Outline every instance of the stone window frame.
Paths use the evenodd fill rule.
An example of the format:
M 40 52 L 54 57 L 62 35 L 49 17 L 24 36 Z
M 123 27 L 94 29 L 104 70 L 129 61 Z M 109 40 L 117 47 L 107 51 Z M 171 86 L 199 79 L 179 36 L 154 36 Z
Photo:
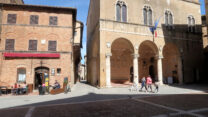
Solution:
M 5 42 L 5 50 L 10 51 L 14 51 L 15 49 L 15 39 L 6 39 Z
M 188 28 L 188 32 L 190 32 L 195 33 L 196 31 L 196 20 L 194 16 L 192 15 L 188 15 L 187 20 Z M 190 19 L 192 20 L 189 20 Z
M 39 15 L 30 15 L 30 25 L 38 25 L 39 23 Z
M 166 29 L 173 29 L 174 27 L 174 16 L 172 11 L 168 9 L 167 8 L 164 12 L 164 23 L 166 27 Z M 169 17 L 169 15 L 172 15 L 172 25 L 169 20 L 170 20 Z M 167 19 L 168 23 L 166 23 L 166 22 L 166 12 L 168 15 L 168 21 Z
M 52 26 L 57 26 L 58 24 L 58 17 L 56 16 L 49 16 L 49 25 Z
M 144 25 L 149 26 L 153 26 L 154 13 L 152 12 L 154 11 L 152 7 L 149 5 L 145 4 L 142 9 L 143 23 Z M 148 11 L 149 11 L 151 11 L 151 24 L 148 16 Z M 147 16 L 146 21 L 146 25 L 145 22 L 144 10 L 146 10 L 147 11 L 146 14 L 146 18 Z
M 122 22 L 128 22 L 128 6 L 126 2 L 122 0 L 117 0 L 115 4 L 115 21 Z M 117 5 L 120 5 L 120 21 L 117 20 Z M 123 13 L 122 6 L 125 6 L 126 8 L 126 21 L 123 20 Z
M 7 13 L 7 23 L 10 24 L 16 24 L 17 22 L 17 14 L 13 13 L 9 13 L 8 15 Z
M 32 39 L 30 40 L 29 41 L 28 46 L 28 50 L 31 51 L 37 51 L 38 47 L 38 40 Z M 34 44 L 34 40 L 35 42 L 36 40 L 36 46 L 32 46 L 31 48 L 31 42 Z M 32 42 L 32 41 L 33 41 L 33 42 Z
M 20 67 L 18 68 L 17 69 L 17 83 L 22 83 L 26 82 L 27 74 L 26 70 L 27 72 L 26 67 Z M 24 70 L 25 75 L 25 79 L 21 81 L 19 79 L 19 72 L 20 74 L 19 70 Z

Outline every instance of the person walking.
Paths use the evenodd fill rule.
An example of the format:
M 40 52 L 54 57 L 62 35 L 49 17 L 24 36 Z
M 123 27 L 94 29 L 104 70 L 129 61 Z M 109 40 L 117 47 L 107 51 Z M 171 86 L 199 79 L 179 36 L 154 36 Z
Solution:
M 147 77 L 146 83 L 147 85 L 147 92 L 150 87 L 151 91 L 152 93 L 152 79 L 150 75 Z
M 158 93 L 159 91 L 159 82 L 155 82 L 154 84 L 155 88 L 154 93 Z
M 141 87 L 140 91 L 142 91 L 142 90 L 145 86 L 145 93 L 147 91 L 146 82 L 146 80 L 144 76 L 141 81 Z

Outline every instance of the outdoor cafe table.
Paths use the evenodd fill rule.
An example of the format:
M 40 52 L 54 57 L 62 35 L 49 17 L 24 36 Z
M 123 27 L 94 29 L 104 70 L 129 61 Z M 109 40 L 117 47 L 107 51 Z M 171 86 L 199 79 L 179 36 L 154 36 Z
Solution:
M 5 93 L 8 94 L 8 87 L 6 86 L 0 86 L 0 95 L 1 95 L 3 90 L 5 90 Z

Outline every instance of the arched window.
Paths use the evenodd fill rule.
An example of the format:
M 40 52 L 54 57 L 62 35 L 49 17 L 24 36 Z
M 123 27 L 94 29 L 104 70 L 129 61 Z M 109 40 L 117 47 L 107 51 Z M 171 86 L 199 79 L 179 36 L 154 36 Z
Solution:
M 120 4 L 117 3 L 116 8 L 116 19 L 117 21 L 121 21 L 121 8 Z
M 127 8 L 126 4 L 122 1 L 118 1 L 116 5 L 116 21 L 118 21 L 127 22 Z
M 152 25 L 152 11 L 153 10 L 149 9 L 148 14 L 148 24 L 151 25 Z
M 17 71 L 17 82 L 25 82 L 26 80 L 26 69 L 24 68 L 18 68 Z
M 195 18 L 192 16 L 188 16 L 188 32 L 195 32 Z
M 171 25 L 173 25 L 173 20 L 172 13 L 170 13 L 169 16 L 169 25 L 173 26 Z
M 144 25 L 152 25 L 152 11 L 150 7 L 149 6 L 145 6 L 143 9 Z
M 144 23 L 144 25 L 147 25 L 147 9 L 145 7 L 143 10 Z
M 167 27 L 168 23 L 168 14 L 169 13 L 165 12 L 165 24 Z
M 125 3 L 122 7 L 122 20 L 123 22 L 127 22 L 127 9 Z
M 173 24 L 173 17 L 172 13 L 168 10 L 166 10 L 165 15 L 165 25 L 168 26 L 172 26 Z

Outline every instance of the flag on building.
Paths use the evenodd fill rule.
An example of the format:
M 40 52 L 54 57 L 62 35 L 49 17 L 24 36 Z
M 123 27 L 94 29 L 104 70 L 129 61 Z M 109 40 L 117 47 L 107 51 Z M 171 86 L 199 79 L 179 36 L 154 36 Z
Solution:
M 155 21 L 155 23 L 154 27 L 150 27 L 150 32 L 151 30 L 152 34 L 154 34 L 155 37 L 157 37 L 157 33 L 156 29 L 157 29 L 161 16 L 159 19 Z

